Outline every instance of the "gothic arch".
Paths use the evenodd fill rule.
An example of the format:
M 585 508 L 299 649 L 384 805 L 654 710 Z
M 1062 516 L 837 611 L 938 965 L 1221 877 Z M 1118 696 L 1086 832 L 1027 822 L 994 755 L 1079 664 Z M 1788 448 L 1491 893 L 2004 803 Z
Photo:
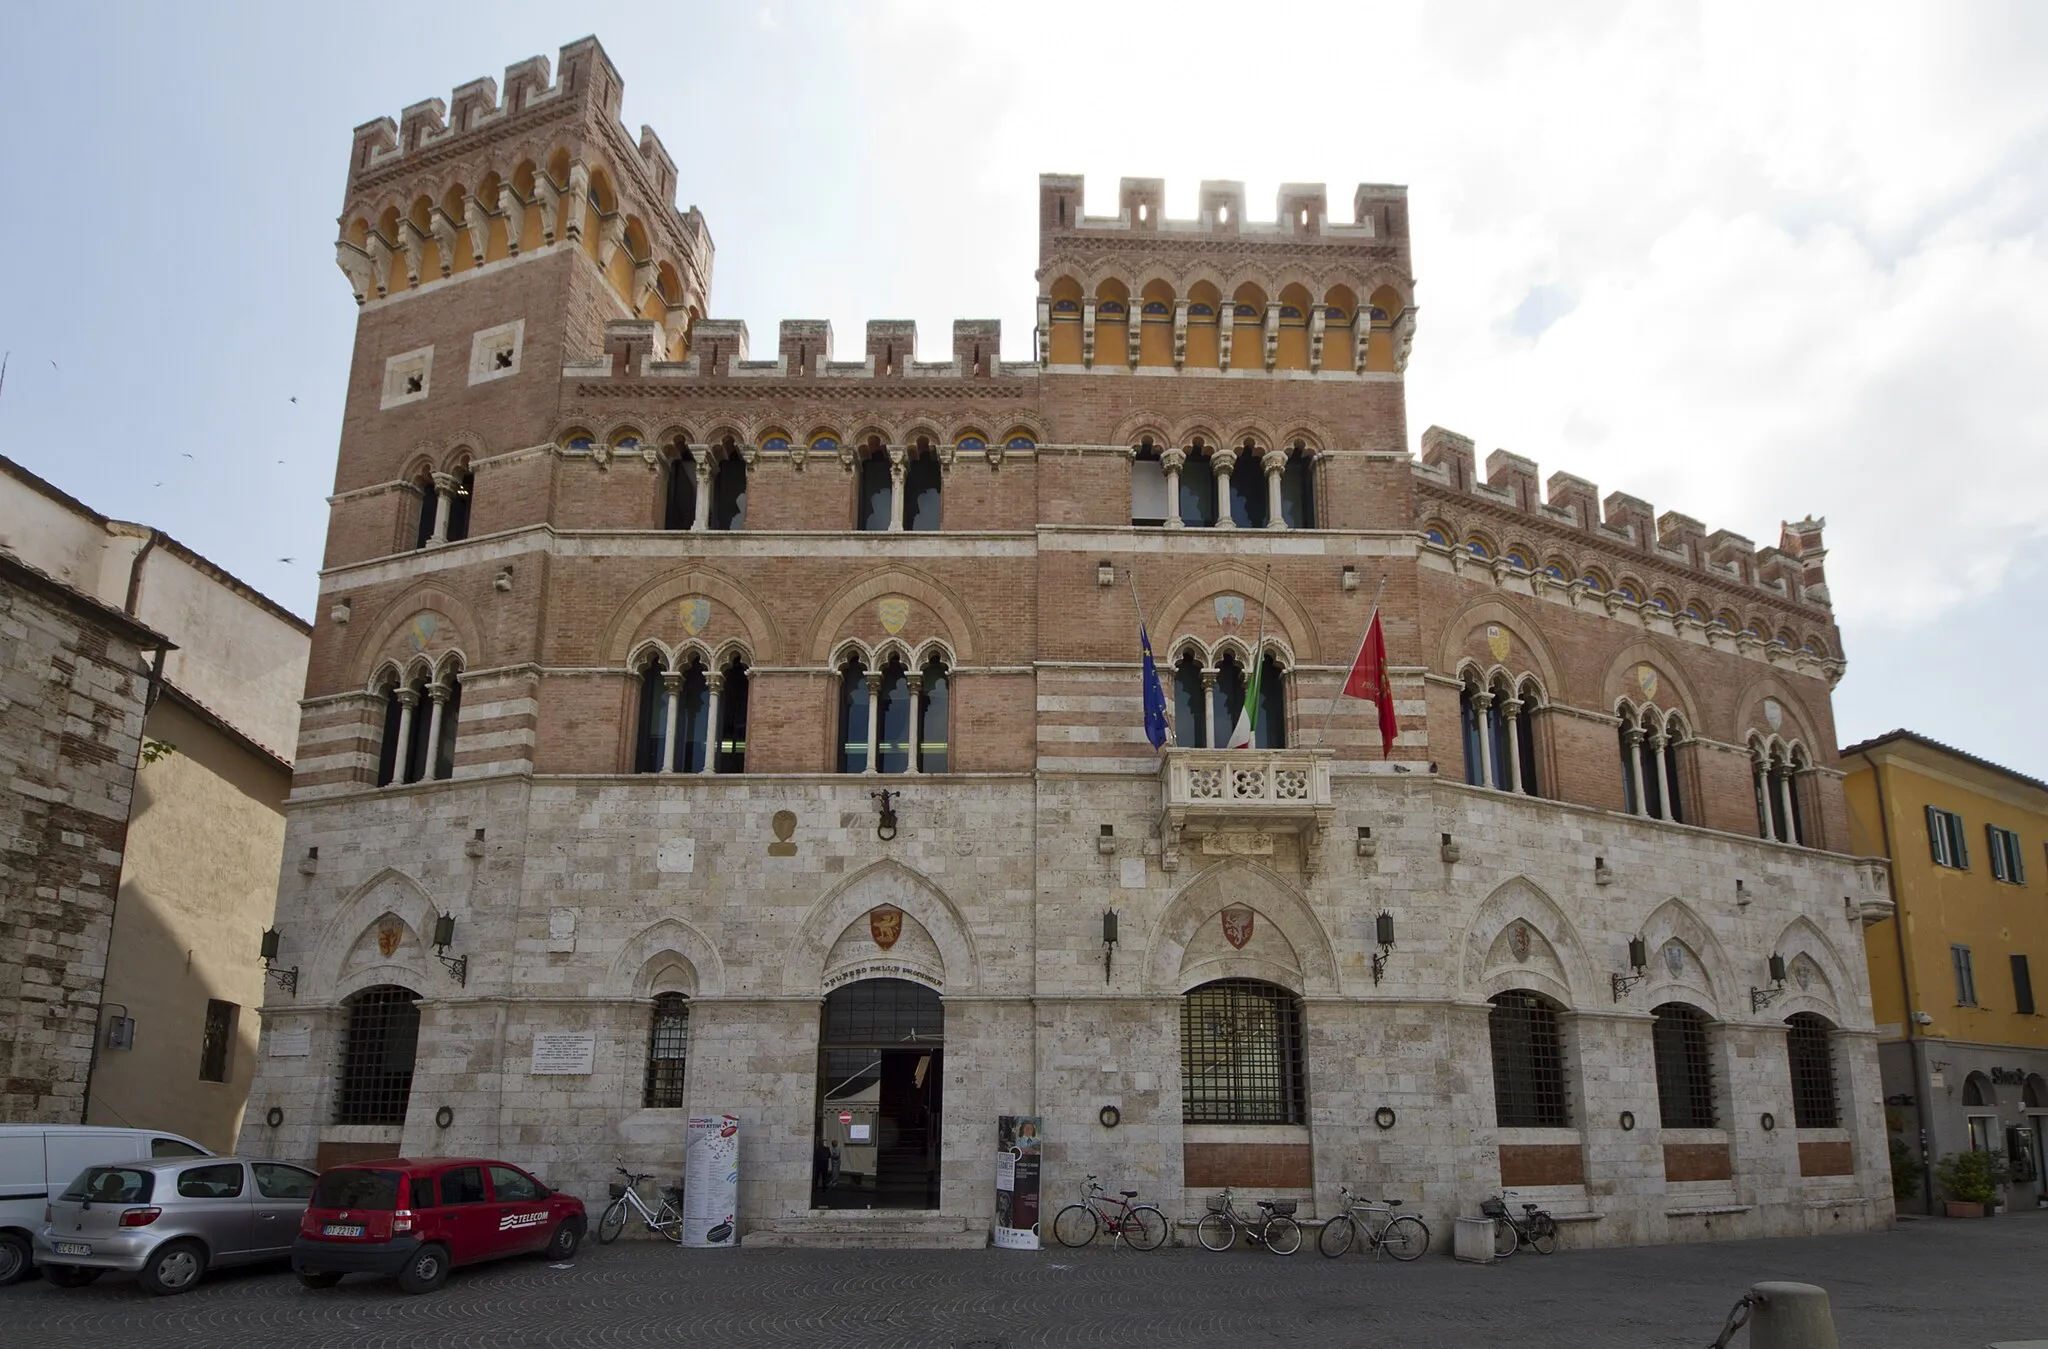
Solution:
M 1701 700 L 1683 668 L 1681 658 L 1661 641 L 1645 639 L 1630 643 L 1610 658 L 1601 680 L 1598 706 L 1609 709 L 1624 697 L 1633 703 L 1650 702 L 1665 710 L 1681 711 L 1688 726 L 1701 727 Z M 1647 696 L 1631 674 L 1636 665 L 1652 665 L 1660 677 L 1657 693 Z
M 483 668 L 489 664 L 482 634 L 484 628 L 468 604 L 449 591 L 430 583 L 405 591 L 385 604 L 360 630 L 367 634 L 352 656 L 350 684 L 366 685 L 373 669 L 394 653 L 389 649 L 405 626 L 419 613 L 430 611 L 448 619 L 454 629 L 440 651 L 455 648 L 463 654 L 465 668 Z M 401 661 L 410 659 L 410 651 Z
M 1773 673 L 1759 675 L 1742 688 L 1736 700 L 1735 721 L 1727 729 L 1726 739 L 1739 740 L 1753 731 L 1767 737 L 1774 736 L 1789 744 L 1798 740 L 1810 748 L 1817 743 L 1817 724 L 1806 703 L 1784 680 Z M 1774 698 L 1785 708 L 1781 726 L 1774 732 L 1765 718 L 1763 704 L 1767 698 Z
M 1170 592 L 1160 604 L 1156 631 L 1165 634 L 1179 634 L 1198 605 L 1225 591 L 1242 595 L 1254 603 L 1266 588 L 1265 576 L 1243 562 L 1223 562 L 1201 569 Z M 1274 581 L 1270 589 L 1267 607 L 1281 630 L 1276 634 L 1269 624 L 1266 635 L 1283 643 L 1299 662 L 1312 664 L 1320 659 L 1320 644 L 1307 609 L 1283 582 Z M 1255 637 L 1258 629 L 1247 604 L 1247 621 Z
M 1689 903 L 1675 895 L 1655 908 L 1639 928 L 1650 954 L 1647 1007 L 1669 1000 L 1696 1003 L 1717 1019 L 1726 1019 L 1726 1010 L 1734 1007 L 1741 988 L 1724 945 Z M 1705 980 L 1705 988 L 1681 975 L 1674 977 L 1664 963 L 1663 948 L 1669 942 L 1678 941 L 1697 964 Z
M 1594 982 L 1582 940 L 1564 911 L 1546 892 L 1522 875 L 1504 882 L 1483 901 L 1465 928 L 1457 948 L 1460 952 L 1460 992 L 1469 997 L 1486 997 L 1489 991 L 1489 958 L 1499 937 L 1516 921 L 1528 922 L 1557 955 L 1562 990 L 1543 989 L 1568 1007 L 1582 1005 Z
M 421 883 L 408 873 L 386 866 L 356 887 L 337 908 L 320 937 L 316 957 L 306 960 L 306 965 L 329 971 L 340 981 L 349 955 L 373 924 L 388 911 L 400 919 L 420 943 L 431 933 L 439 910 Z M 373 968 L 404 971 L 404 977 L 392 979 L 423 991 L 424 970 L 422 966 L 386 963 Z M 355 972 L 346 982 L 362 987 L 362 971 Z
M 622 664 L 641 637 L 655 635 L 645 631 L 655 616 L 687 596 L 699 594 L 726 608 L 738 622 L 755 657 L 770 664 L 780 658 L 782 638 L 771 616 L 746 585 L 710 568 L 694 564 L 682 570 L 657 577 L 641 586 L 619 606 L 601 633 L 598 648 L 604 664 Z M 669 643 L 679 646 L 683 637 L 679 620 Z
M 1838 1027 L 1849 1027 L 1855 987 L 1839 951 L 1815 923 L 1802 915 L 1791 920 L 1781 932 L 1771 950 L 1785 958 L 1790 976 L 1797 957 L 1805 956 L 1818 968 L 1820 980 L 1804 990 L 1789 976 L 1781 999 L 1769 1009 L 1769 1018 L 1777 1021 L 1804 1010 L 1820 1014 Z M 1764 970 L 1758 969 L 1757 983 L 1764 983 Z
M 1540 684 L 1554 697 L 1564 688 L 1558 674 L 1559 664 L 1543 633 L 1541 625 L 1515 605 L 1497 596 L 1486 596 L 1471 600 L 1454 611 L 1444 625 L 1434 668 L 1440 671 L 1457 669 L 1468 658 L 1463 651 L 1464 638 L 1475 628 L 1485 623 L 1496 623 L 1509 628 L 1521 651 L 1526 652 L 1527 660 L 1517 661 L 1511 655 L 1508 665 L 1519 679 L 1520 666 L 1533 665 Z
M 940 952 L 946 990 L 969 991 L 980 985 L 979 957 L 971 930 L 953 901 L 930 878 L 892 859 L 882 859 L 852 874 L 818 900 L 805 916 L 783 966 L 783 992 L 793 997 L 820 993 L 826 961 L 839 935 L 870 910 L 883 903 L 895 906 L 924 927 Z
M 720 996 L 725 991 L 722 962 L 713 943 L 698 928 L 670 916 L 648 926 L 627 941 L 611 965 L 607 987 L 613 992 L 637 999 L 652 997 L 654 980 L 670 966 L 678 963 L 688 970 L 687 987 L 680 990 L 692 997 Z
M 809 644 L 810 659 L 815 665 L 825 662 L 844 623 L 863 606 L 890 594 L 902 594 L 927 606 L 937 618 L 943 630 L 939 634 L 963 661 L 972 662 L 978 645 L 978 634 L 967 605 L 941 582 L 920 572 L 900 567 L 884 573 L 856 578 L 845 585 L 820 606 Z
M 1148 993 L 1180 994 L 1195 983 L 1239 975 L 1270 980 L 1301 993 L 1334 994 L 1340 991 L 1334 947 L 1322 923 L 1295 887 L 1269 867 L 1240 858 L 1230 858 L 1201 872 L 1180 889 L 1147 936 L 1144 981 Z M 1188 951 L 1204 925 L 1216 920 L 1222 909 L 1236 904 L 1250 909 L 1285 939 L 1299 968 L 1283 968 L 1280 962 L 1255 955 L 1206 961 L 1198 967 L 1187 966 Z M 1200 968 L 1199 977 L 1189 978 L 1191 968 Z

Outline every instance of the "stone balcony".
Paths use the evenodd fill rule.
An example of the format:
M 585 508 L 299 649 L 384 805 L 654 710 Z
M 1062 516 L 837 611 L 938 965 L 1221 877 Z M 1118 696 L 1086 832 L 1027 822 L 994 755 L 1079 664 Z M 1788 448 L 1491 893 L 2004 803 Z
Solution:
M 1162 868 L 1176 871 L 1184 841 L 1197 840 L 1205 853 L 1228 855 L 1266 855 L 1272 852 L 1272 834 L 1291 833 L 1298 835 L 1304 873 L 1313 874 L 1320 843 L 1333 817 L 1330 768 L 1334 751 L 1295 749 L 1252 750 L 1168 749 L 1162 757 Z

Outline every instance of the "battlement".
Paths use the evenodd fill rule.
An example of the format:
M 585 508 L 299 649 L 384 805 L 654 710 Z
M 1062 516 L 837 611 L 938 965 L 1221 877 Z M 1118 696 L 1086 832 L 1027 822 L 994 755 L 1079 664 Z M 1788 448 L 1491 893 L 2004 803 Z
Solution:
M 1041 259 L 1057 251 L 1055 236 L 1064 234 L 1201 235 L 1241 238 L 1248 244 L 1317 241 L 1405 245 L 1408 238 L 1407 187 L 1362 183 L 1354 191 L 1351 221 L 1342 222 L 1329 219 L 1327 190 L 1324 184 L 1282 184 L 1278 189 L 1273 220 L 1252 220 L 1246 215 L 1244 183 L 1230 180 L 1203 180 L 1195 219 L 1173 219 L 1165 216 L 1165 180 L 1127 177 L 1120 180 L 1119 210 L 1116 216 L 1086 216 L 1083 212 L 1085 179 L 1082 175 L 1044 174 L 1040 177 Z
M 663 360 L 665 333 L 660 324 L 650 320 L 612 320 L 605 325 L 605 355 L 566 364 L 564 378 L 845 379 L 972 379 L 1035 377 L 1037 364 L 1000 360 L 1000 320 L 956 320 L 953 325 L 951 359 L 919 361 L 917 324 L 909 320 L 870 320 L 865 327 L 864 356 L 854 360 L 834 360 L 833 330 L 828 320 L 784 320 L 780 326 L 776 355 L 770 359 L 753 359 L 748 328 L 743 319 L 699 319 L 691 331 L 690 355 L 681 361 Z
M 1549 525 L 1579 532 L 1613 548 L 1638 552 L 1665 563 L 1704 572 L 1796 602 L 1825 608 L 1831 605 L 1824 577 L 1823 519 L 1810 518 L 1784 525 L 1777 546 L 1761 546 L 1727 529 L 1709 533 L 1700 521 L 1670 510 L 1659 515 L 1648 501 L 1617 491 L 1602 497 L 1594 483 L 1564 472 L 1551 473 L 1539 498 L 1537 464 L 1501 449 L 1487 456 L 1485 481 L 1477 477 L 1474 441 L 1434 425 L 1423 433 L 1421 459 L 1412 467 L 1419 480 Z M 1520 540 L 1473 540 L 1447 535 L 1430 541 L 1451 550 L 1483 548 L 1494 558 Z M 1519 565 L 1532 572 L 1546 570 L 1546 558 L 1523 555 Z M 1581 583 L 1585 577 L 1565 576 L 1566 583 Z

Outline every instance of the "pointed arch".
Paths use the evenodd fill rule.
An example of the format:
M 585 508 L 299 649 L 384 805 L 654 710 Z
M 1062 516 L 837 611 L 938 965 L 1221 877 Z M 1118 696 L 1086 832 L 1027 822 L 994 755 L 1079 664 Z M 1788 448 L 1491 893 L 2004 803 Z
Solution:
M 1585 992 L 1594 986 L 1582 938 L 1561 907 L 1527 876 L 1516 876 L 1497 887 L 1480 905 L 1466 925 L 1457 948 L 1460 952 L 1459 991 L 1466 996 L 1482 998 L 1497 990 L 1489 988 L 1489 958 L 1497 941 L 1513 921 L 1527 921 L 1548 943 L 1557 956 L 1565 987 L 1552 994 L 1567 1008 L 1586 1004 Z
M 602 630 L 597 648 L 607 663 L 621 663 L 639 638 L 653 634 L 646 632 L 654 618 L 666 609 L 676 616 L 671 640 L 680 641 L 685 635 L 673 606 L 688 596 L 703 596 L 728 611 L 760 659 L 771 663 L 781 659 L 783 639 L 766 605 L 762 604 L 749 586 L 723 572 L 695 563 L 683 569 L 650 579 L 620 604 Z M 720 641 L 731 634 L 719 634 Z
M 1821 983 L 1801 989 L 1795 980 L 1788 980 L 1780 1001 L 1767 1010 L 1768 1020 L 1781 1020 L 1801 1011 L 1818 1013 L 1840 1028 L 1850 1027 L 1856 986 L 1851 980 L 1848 967 L 1837 948 L 1811 919 L 1799 914 L 1782 929 L 1772 950 L 1786 959 L 1788 972 L 1796 958 L 1805 956 L 1819 969 Z
M 1610 658 L 1600 683 L 1601 703 L 1612 706 L 1618 698 L 1638 702 L 1645 701 L 1645 692 L 1633 676 L 1636 666 L 1648 664 L 1656 671 L 1658 678 L 1657 691 L 1646 700 L 1664 709 L 1677 708 L 1684 712 L 1688 725 L 1699 725 L 1701 700 L 1684 668 L 1683 659 L 1659 639 L 1644 639 L 1630 643 Z
M 1435 669 L 1458 670 L 1461 661 L 1477 659 L 1464 654 L 1464 642 L 1474 629 L 1489 623 L 1499 624 L 1508 628 L 1515 645 L 1508 663 L 1519 668 L 1532 666 L 1545 689 L 1561 688 L 1559 662 L 1544 633 L 1542 625 L 1512 602 L 1497 596 L 1486 596 L 1471 600 L 1453 611 L 1444 625 Z
M 1726 1019 L 1728 1010 L 1735 1008 L 1741 988 L 1733 964 L 1718 936 L 1687 900 L 1675 896 L 1658 905 L 1639 927 L 1651 957 L 1646 1007 L 1673 1000 L 1699 1005 L 1718 1019 Z M 1691 966 L 1675 977 L 1664 962 L 1663 949 L 1671 941 L 1677 941 L 1698 965 L 1700 978 L 1689 978 Z
M 871 909 L 884 904 L 893 905 L 919 922 L 931 936 L 940 954 L 946 990 L 967 991 L 980 986 L 979 958 L 973 933 L 952 899 L 929 877 L 892 859 L 881 859 L 847 877 L 818 900 L 803 919 L 783 966 L 783 992 L 793 997 L 821 993 L 826 960 L 840 933 Z
M 1265 588 L 1265 576 L 1247 564 L 1232 561 L 1213 564 L 1188 577 L 1161 601 L 1156 631 L 1177 633 L 1190 624 L 1190 616 L 1199 605 L 1225 592 L 1243 595 L 1254 603 Z M 1266 628 L 1268 639 L 1276 637 L 1305 664 L 1321 660 L 1321 643 L 1308 609 L 1284 582 L 1276 579 L 1271 583 L 1268 609 L 1281 630 L 1276 634 L 1271 623 Z M 1247 604 L 1247 622 L 1253 621 Z
M 360 629 L 365 635 L 350 661 L 351 683 L 366 683 L 374 668 L 386 658 L 409 660 L 412 654 L 430 649 L 437 655 L 451 649 L 462 651 L 467 666 L 482 668 L 490 664 L 483 636 L 484 628 L 467 602 L 448 590 L 430 582 L 407 589 L 387 602 Z M 403 651 L 393 649 L 402 632 L 422 612 L 437 615 L 432 634 L 417 646 L 408 645 Z M 452 630 L 444 632 L 438 620 L 445 617 Z
M 677 990 L 693 998 L 721 996 L 725 990 L 723 964 L 715 946 L 698 928 L 675 917 L 667 917 L 647 926 L 627 940 L 610 967 L 607 988 L 612 994 L 640 999 L 653 996 L 655 980 L 674 964 L 681 964 L 688 973 L 688 987 Z
M 316 959 L 306 961 L 309 966 L 329 971 L 340 982 L 349 955 L 377 919 L 387 912 L 399 917 L 420 940 L 432 932 L 439 910 L 422 883 L 405 871 L 386 866 L 358 885 L 337 907 L 320 936 Z M 422 965 L 381 964 L 372 968 L 389 973 L 394 969 L 404 972 L 402 977 L 372 979 L 368 982 L 405 982 L 419 989 L 426 972 Z M 349 976 L 348 983 L 363 987 L 361 970 Z
M 891 594 L 902 594 L 926 606 L 938 618 L 942 631 L 936 635 L 945 638 L 963 661 L 973 661 L 979 644 L 978 631 L 969 606 L 945 584 L 922 572 L 899 566 L 885 573 L 854 578 L 821 604 L 808 646 L 811 662 L 823 663 L 835 646 L 835 639 L 850 617 L 868 604 Z
M 1341 992 L 1333 943 L 1323 924 L 1298 889 L 1273 868 L 1242 858 L 1231 858 L 1206 869 L 1185 884 L 1166 907 L 1148 935 L 1144 980 L 1148 993 L 1180 994 L 1193 984 L 1240 975 L 1278 983 L 1298 993 L 1331 994 Z M 1246 906 L 1284 938 L 1298 966 L 1290 970 L 1257 955 L 1187 966 L 1188 951 L 1202 928 L 1229 906 Z
M 1754 732 L 1787 742 L 1803 741 L 1809 746 L 1818 742 L 1818 724 L 1807 703 L 1785 680 L 1774 673 L 1759 674 L 1741 689 L 1735 703 L 1735 721 L 1727 730 L 1731 739 L 1747 732 Z M 1766 699 L 1776 699 L 1784 709 L 1780 726 L 1776 732 L 1770 730 L 1763 706 Z

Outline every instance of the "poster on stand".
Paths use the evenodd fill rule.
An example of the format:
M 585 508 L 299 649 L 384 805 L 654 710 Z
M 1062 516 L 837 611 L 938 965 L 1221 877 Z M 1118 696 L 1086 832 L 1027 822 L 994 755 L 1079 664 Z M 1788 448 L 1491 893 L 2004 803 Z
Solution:
M 739 1119 L 734 1113 L 727 1112 L 704 1116 L 691 1116 L 687 1123 L 684 1175 L 683 1245 L 693 1247 L 731 1247 L 737 1245 L 737 1210 Z
M 993 1244 L 999 1248 L 1039 1250 L 1040 1175 L 1042 1152 L 1042 1120 L 1039 1116 L 999 1116 L 995 1177 L 995 1218 Z

